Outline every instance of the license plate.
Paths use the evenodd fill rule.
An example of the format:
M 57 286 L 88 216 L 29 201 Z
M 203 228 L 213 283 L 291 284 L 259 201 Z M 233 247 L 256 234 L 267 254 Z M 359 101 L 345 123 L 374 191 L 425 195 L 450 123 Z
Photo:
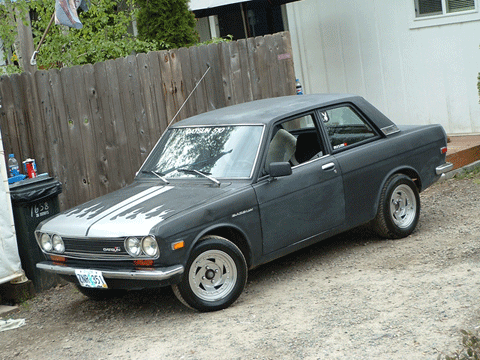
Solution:
M 106 288 L 108 287 L 104 279 L 101 271 L 91 270 L 76 269 L 75 272 L 77 278 L 81 286 L 89 288 Z

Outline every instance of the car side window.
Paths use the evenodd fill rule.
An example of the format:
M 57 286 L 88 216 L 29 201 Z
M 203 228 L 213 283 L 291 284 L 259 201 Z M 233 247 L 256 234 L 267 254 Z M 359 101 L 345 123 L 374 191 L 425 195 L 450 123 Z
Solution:
M 325 110 L 320 112 L 321 118 L 327 131 L 329 140 L 334 151 L 363 141 L 378 136 L 370 125 L 349 106 L 343 106 L 337 108 Z
M 295 166 L 321 156 L 325 153 L 324 148 L 319 136 L 319 133 L 315 124 L 312 113 L 304 116 L 299 117 L 285 121 L 276 125 L 270 140 L 264 171 L 267 175 L 270 163 L 275 162 L 290 162 L 291 166 Z

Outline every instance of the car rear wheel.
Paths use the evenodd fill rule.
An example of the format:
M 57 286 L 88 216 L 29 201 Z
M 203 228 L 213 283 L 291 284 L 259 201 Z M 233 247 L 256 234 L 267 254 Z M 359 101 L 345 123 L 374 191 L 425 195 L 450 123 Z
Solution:
M 186 270 L 181 283 L 172 286 L 174 293 L 181 302 L 187 306 L 202 312 L 221 310 L 231 305 L 241 294 L 245 286 L 247 278 L 247 266 L 244 255 L 241 251 L 235 244 L 224 238 L 217 236 L 207 236 L 194 248 L 187 263 Z
M 401 174 L 397 174 L 388 179 L 382 191 L 379 205 L 377 215 L 374 221 L 374 228 L 379 235 L 386 238 L 402 238 L 411 234 L 415 228 L 418 222 L 420 211 L 420 200 L 418 190 L 415 184 L 408 176 Z

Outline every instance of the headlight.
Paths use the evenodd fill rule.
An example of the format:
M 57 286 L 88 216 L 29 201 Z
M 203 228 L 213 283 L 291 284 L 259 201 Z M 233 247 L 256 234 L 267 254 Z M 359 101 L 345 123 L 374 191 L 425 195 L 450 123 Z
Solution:
M 53 246 L 53 250 L 58 253 L 62 253 L 65 251 L 65 247 L 64 243 L 62 239 L 59 235 L 54 235 L 52 239 Z
M 159 251 L 157 242 L 154 237 L 150 236 L 148 236 L 143 239 L 142 243 L 142 247 L 143 251 L 146 255 L 150 257 L 154 257 L 157 256 Z
M 131 256 L 136 257 L 140 255 L 142 250 L 141 247 L 141 241 L 138 239 L 134 237 L 130 237 L 125 240 L 125 248 L 126 250 Z
M 49 252 L 52 250 L 53 246 L 51 237 L 47 234 L 45 233 L 41 235 L 40 242 L 41 246 L 44 251 Z

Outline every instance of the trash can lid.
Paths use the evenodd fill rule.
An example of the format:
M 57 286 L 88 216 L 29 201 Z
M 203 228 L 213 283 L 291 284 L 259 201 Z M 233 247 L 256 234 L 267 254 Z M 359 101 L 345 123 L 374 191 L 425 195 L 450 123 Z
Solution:
M 62 186 L 60 182 L 52 177 L 46 176 L 37 176 L 39 177 L 23 180 L 9 185 L 11 199 L 13 203 L 19 202 L 28 203 L 42 200 L 60 194 L 62 191 Z

